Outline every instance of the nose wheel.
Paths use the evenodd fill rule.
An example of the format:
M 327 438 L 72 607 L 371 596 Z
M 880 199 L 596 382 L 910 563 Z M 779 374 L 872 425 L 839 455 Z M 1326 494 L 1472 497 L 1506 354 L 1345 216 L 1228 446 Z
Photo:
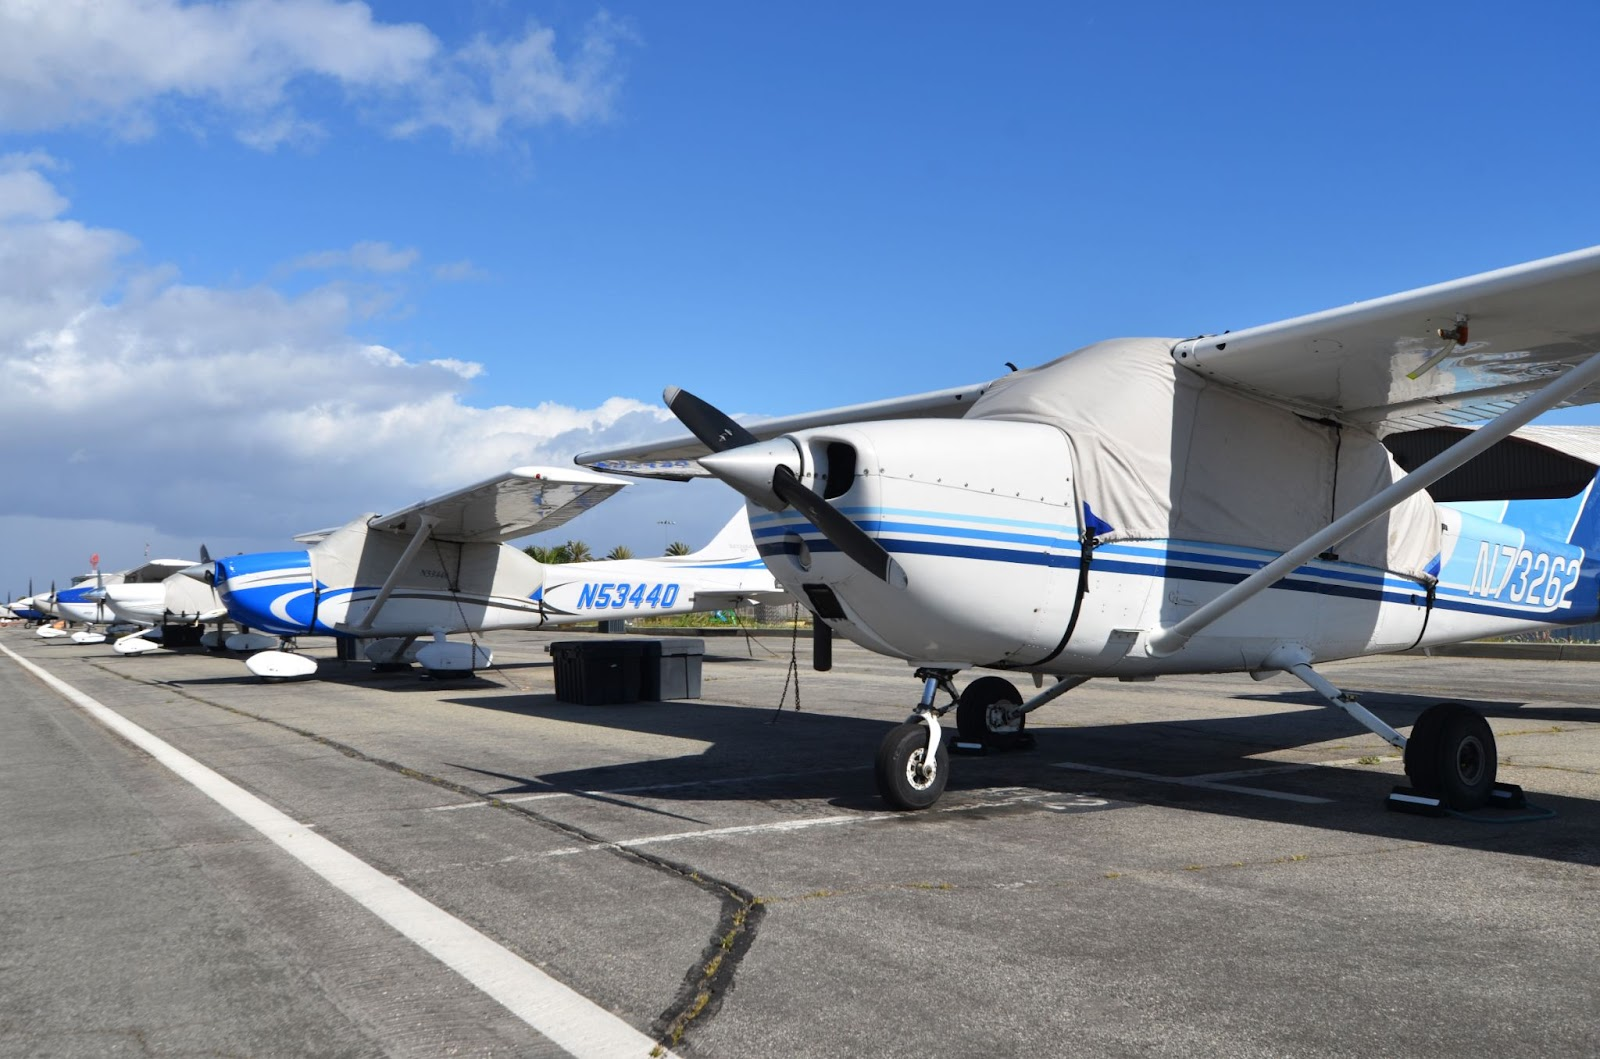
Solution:
M 935 803 L 944 791 L 949 775 L 949 744 L 938 736 L 938 720 L 930 715 L 900 724 L 890 731 L 881 744 L 875 762 L 875 776 L 880 795 L 894 808 L 904 810 L 926 809 Z

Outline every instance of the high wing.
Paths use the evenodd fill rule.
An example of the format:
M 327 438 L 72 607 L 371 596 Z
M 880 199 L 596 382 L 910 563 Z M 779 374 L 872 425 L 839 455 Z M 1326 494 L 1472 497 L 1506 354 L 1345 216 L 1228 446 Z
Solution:
M 909 418 L 961 418 L 988 386 L 988 382 L 749 423 L 744 426 L 759 440 L 768 440 L 793 431 L 833 424 Z M 575 457 L 578 464 L 615 474 L 682 480 L 710 475 L 695 462 L 710 450 L 692 435 L 684 434 L 652 443 L 586 452 Z
M 522 467 L 370 520 L 368 525 L 375 530 L 414 534 L 426 524 L 431 524 L 430 537 L 441 540 L 464 543 L 499 543 L 562 525 L 605 500 L 630 482 L 574 468 Z
M 1217 381 L 1316 416 L 1367 427 L 1383 434 L 1485 420 L 1514 406 L 1519 399 L 1600 351 L 1600 246 L 1266 325 L 1180 342 L 1172 353 L 1179 363 Z M 1600 401 L 1600 387 L 1589 386 L 1564 399 L 1568 405 Z

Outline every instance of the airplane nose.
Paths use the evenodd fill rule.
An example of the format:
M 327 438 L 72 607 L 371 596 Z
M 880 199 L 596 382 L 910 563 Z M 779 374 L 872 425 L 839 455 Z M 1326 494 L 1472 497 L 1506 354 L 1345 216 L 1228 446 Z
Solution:
M 217 580 L 216 576 L 215 563 L 205 562 L 181 569 L 179 573 L 209 586 L 214 586 Z
M 773 441 L 734 448 L 701 457 L 700 462 L 705 469 L 759 505 L 773 511 L 782 511 L 789 503 L 775 491 L 774 480 L 779 466 L 787 469 L 791 475 L 798 475 L 801 466 L 798 446 L 789 438 L 781 437 Z

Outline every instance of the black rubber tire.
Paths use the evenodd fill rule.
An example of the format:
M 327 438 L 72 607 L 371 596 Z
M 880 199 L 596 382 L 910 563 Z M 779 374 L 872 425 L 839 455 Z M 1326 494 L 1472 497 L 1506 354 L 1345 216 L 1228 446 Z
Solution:
M 1019 723 L 1014 730 L 997 731 L 990 725 L 989 706 L 998 702 L 1020 704 L 1023 700 L 1017 688 L 1009 681 L 997 676 L 984 676 L 970 683 L 959 695 L 956 712 L 957 730 L 962 740 L 990 745 L 1000 742 L 1015 742 L 1021 735 L 1026 723 L 1026 715 L 1019 718 Z
M 1497 749 L 1492 729 L 1477 711 L 1457 703 L 1442 703 L 1431 707 L 1420 716 L 1408 738 L 1405 754 L 1405 769 L 1414 789 L 1439 798 L 1446 807 L 1461 812 L 1486 806 L 1491 796 L 1497 775 Z
M 880 795 L 891 807 L 901 810 L 921 810 L 932 806 L 944 791 L 949 775 L 948 738 L 942 733 L 931 776 L 919 780 L 912 775 L 913 766 L 920 764 L 925 754 L 928 735 L 926 725 L 920 721 L 910 721 L 893 728 L 881 742 L 875 761 L 875 777 Z

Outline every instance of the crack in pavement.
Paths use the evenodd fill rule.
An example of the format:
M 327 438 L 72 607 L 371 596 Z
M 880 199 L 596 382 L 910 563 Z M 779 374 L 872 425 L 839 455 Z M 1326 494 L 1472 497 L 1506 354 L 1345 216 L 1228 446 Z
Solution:
M 686 882 L 718 898 L 720 909 L 717 926 L 698 959 L 686 972 L 672 1003 L 652 1021 L 651 1032 L 661 1048 L 676 1048 L 693 1025 L 702 1025 L 718 1012 L 723 998 L 734 984 L 738 968 L 754 942 L 764 910 L 761 900 L 737 884 L 701 873 L 690 866 L 631 847 L 465 785 L 391 760 L 375 757 L 349 745 L 291 724 L 204 698 L 172 684 L 159 685 L 195 703 L 284 730 L 328 748 L 358 762 L 377 766 L 414 780 L 485 802 L 490 806 L 511 813 L 554 832 L 580 840 L 603 851 Z M 89 664 L 104 673 L 142 686 L 156 686 L 153 682 L 90 660 Z

